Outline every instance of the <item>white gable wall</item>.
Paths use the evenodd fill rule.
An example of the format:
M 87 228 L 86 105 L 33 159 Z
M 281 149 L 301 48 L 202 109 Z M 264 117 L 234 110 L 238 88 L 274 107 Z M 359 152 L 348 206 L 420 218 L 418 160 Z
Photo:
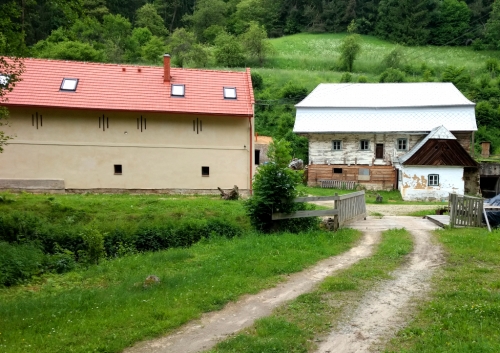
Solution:
M 423 200 L 428 201 L 443 200 L 447 200 L 450 193 L 464 194 L 463 167 L 443 166 L 403 166 L 399 166 L 400 175 L 400 179 L 398 183 L 403 200 L 408 201 L 418 201 Z M 428 186 L 428 178 L 429 174 L 435 174 L 439 175 L 439 186 Z

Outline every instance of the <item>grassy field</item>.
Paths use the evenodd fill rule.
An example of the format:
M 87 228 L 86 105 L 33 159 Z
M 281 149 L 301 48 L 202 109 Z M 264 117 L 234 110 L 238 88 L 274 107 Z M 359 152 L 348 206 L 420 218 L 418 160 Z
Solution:
M 387 348 L 386 352 L 464 352 L 500 352 L 500 281 L 499 277 L 500 261 L 500 231 L 489 233 L 484 229 L 449 229 L 437 232 L 439 241 L 443 244 L 447 252 L 447 263 L 441 273 L 433 279 L 434 290 L 429 301 L 421 304 L 417 319 L 400 332 Z
M 398 190 L 386 191 L 379 191 L 367 190 L 365 195 L 365 199 L 367 204 L 373 204 L 377 203 L 382 204 L 392 204 L 396 205 L 400 204 L 413 205 L 433 205 L 435 206 L 448 204 L 445 202 L 435 202 L 413 201 L 404 201 L 401 196 L 401 194 Z M 355 192 L 355 190 L 335 189 L 332 189 L 317 187 L 299 186 L 299 192 L 304 195 L 321 196 L 332 196 L 336 193 L 339 195 L 349 194 Z M 376 199 L 378 195 L 382 196 L 382 202 L 377 202 Z
M 230 239 L 215 237 L 202 241 L 189 248 L 170 249 L 158 252 L 132 255 L 106 261 L 85 270 L 74 271 L 61 275 L 48 275 L 28 284 L 0 290 L 0 352 L 117 352 L 137 341 L 165 333 L 199 316 L 204 312 L 220 309 L 224 304 L 246 293 L 255 293 L 262 289 L 271 287 L 282 280 L 286 274 L 299 271 L 321 259 L 346 251 L 360 235 L 355 231 L 347 229 L 337 233 L 319 232 L 296 234 L 280 234 L 265 236 L 249 232 L 240 237 Z M 145 289 L 143 282 L 148 275 L 156 275 L 162 281 Z
M 302 33 L 270 40 L 276 52 L 265 63 L 266 68 L 289 70 L 320 71 L 327 71 L 335 68 L 335 63 L 339 57 L 338 50 L 341 41 L 347 34 L 329 33 L 314 34 L 310 33 Z M 500 53 L 496 51 L 475 51 L 470 47 L 446 47 L 426 46 L 424 47 L 402 47 L 407 63 L 418 68 L 424 63 L 430 68 L 439 72 L 449 65 L 468 68 L 474 74 L 482 70 L 486 60 L 490 58 L 500 58 Z M 384 70 L 379 66 L 383 58 L 397 46 L 395 44 L 370 36 L 362 36 L 362 50 L 354 66 L 355 73 L 365 73 L 377 74 Z
M 326 279 L 316 291 L 302 295 L 290 303 L 281 307 L 270 316 L 257 321 L 253 327 L 220 344 L 210 352 L 226 353 L 233 352 L 306 352 L 313 351 L 315 338 L 330 331 L 334 322 L 339 319 L 348 305 L 360 299 L 365 292 L 371 289 L 378 281 L 390 278 L 390 272 L 394 270 L 401 265 L 405 257 L 412 249 L 411 237 L 407 231 L 401 229 L 384 232 L 383 240 L 374 256 L 363 260 L 346 270 Z

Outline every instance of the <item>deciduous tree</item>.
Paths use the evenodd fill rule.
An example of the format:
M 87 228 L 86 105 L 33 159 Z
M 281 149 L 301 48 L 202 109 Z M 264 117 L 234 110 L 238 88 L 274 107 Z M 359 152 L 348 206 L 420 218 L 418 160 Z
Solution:
M 14 137 L 8 135 L 3 131 L 2 127 L 8 124 L 9 111 L 5 106 L 1 106 L 1 104 L 8 101 L 7 93 L 12 91 L 15 87 L 17 82 L 21 81 L 21 76 L 24 70 L 24 65 L 22 59 L 14 57 L 8 58 L 4 56 L 0 56 L 0 129 L 0 153 L 3 152 L 3 147 L 7 141 Z M 5 50 L 6 42 L 5 37 L 0 32 L 0 51 Z
M 251 22 L 250 26 L 246 32 L 241 36 L 242 42 L 244 47 L 248 53 L 258 59 L 261 67 L 266 57 L 272 50 L 272 46 L 267 40 L 267 34 L 265 28 L 261 26 L 256 22 Z

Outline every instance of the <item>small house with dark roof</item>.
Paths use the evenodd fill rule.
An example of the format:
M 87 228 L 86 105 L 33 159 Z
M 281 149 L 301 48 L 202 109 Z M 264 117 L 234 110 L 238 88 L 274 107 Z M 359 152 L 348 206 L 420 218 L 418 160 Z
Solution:
M 452 133 L 443 126 L 439 126 L 434 129 L 422 140 L 418 143 L 407 153 L 396 160 L 394 166 L 398 170 L 399 182 L 399 189 L 404 200 L 427 200 L 431 201 L 447 199 L 450 193 L 464 194 L 464 168 L 479 168 L 478 164 L 460 144 Z
M 459 145 L 461 154 L 471 154 L 473 150 L 474 133 L 477 129 L 475 114 L 475 104 L 467 99 L 452 83 L 372 83 L 320 84 L 302 101 L 296 105 L 296 116 L 294 132 L 309 139 L 309 148 L 308 184 L 312 186 L 320 185 L 324 181 L 335 180 L 341 185 L 344 180 L 346 185 L 360 184 L 369 189 L 400 189 L 398 172 L 399 158 L 407 154 L 430 134 L 433 129 L 442 125 L 455 137 L 454 143 L 448 143 L 447 148 L 454 148 L 449 152 L 455 155 Z M 477 193 L 477 167 L 458 164 L 462 171 L 466 183 L 459 189 L 469 193 Z
M 244 72 L 185 69 L 170 67 L 170 56 L 164 55 L 164 67 L 156 67 L 34 59 L 24 59 L 25 72 L 13 91 L 7 94 L 5 104 L 10 112 L 10 126 L 5 129 L 7 134 L 15 137 L 0 155 L 0 188 L 45 191 L 118 191 L 165 192 L 175 190 L 195 192 L 204 192 L 238 185 L 241 190 L 250 190 L 254 166 L 254 99 L 249 68 Z

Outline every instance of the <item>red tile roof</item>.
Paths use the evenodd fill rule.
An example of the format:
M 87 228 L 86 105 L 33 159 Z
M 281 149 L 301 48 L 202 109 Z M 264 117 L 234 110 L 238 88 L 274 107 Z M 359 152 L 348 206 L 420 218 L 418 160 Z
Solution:
M 7 95 L 7 106 L 27 106 L 84 109 L 97 109 L 123 111 L 182 113 L 212 115 L 253 116 L 253 107 L 254 99 L 249 68 L 244 72 L 237 72 L 170 68 L 171 82 L 163 82 L 164 67 L 139 66 L 36 59 L 24 59 L 25 71 L 22 76 L 22 81 L 18 83 L 13 91 Z M 59 91 L 63 78 L 79 78 L 76 92 Z M 185 97 L 171 97 L 171 84 L 185 84 Z M 237 99 L 224 99 L 222 87 L 236 87 Z

